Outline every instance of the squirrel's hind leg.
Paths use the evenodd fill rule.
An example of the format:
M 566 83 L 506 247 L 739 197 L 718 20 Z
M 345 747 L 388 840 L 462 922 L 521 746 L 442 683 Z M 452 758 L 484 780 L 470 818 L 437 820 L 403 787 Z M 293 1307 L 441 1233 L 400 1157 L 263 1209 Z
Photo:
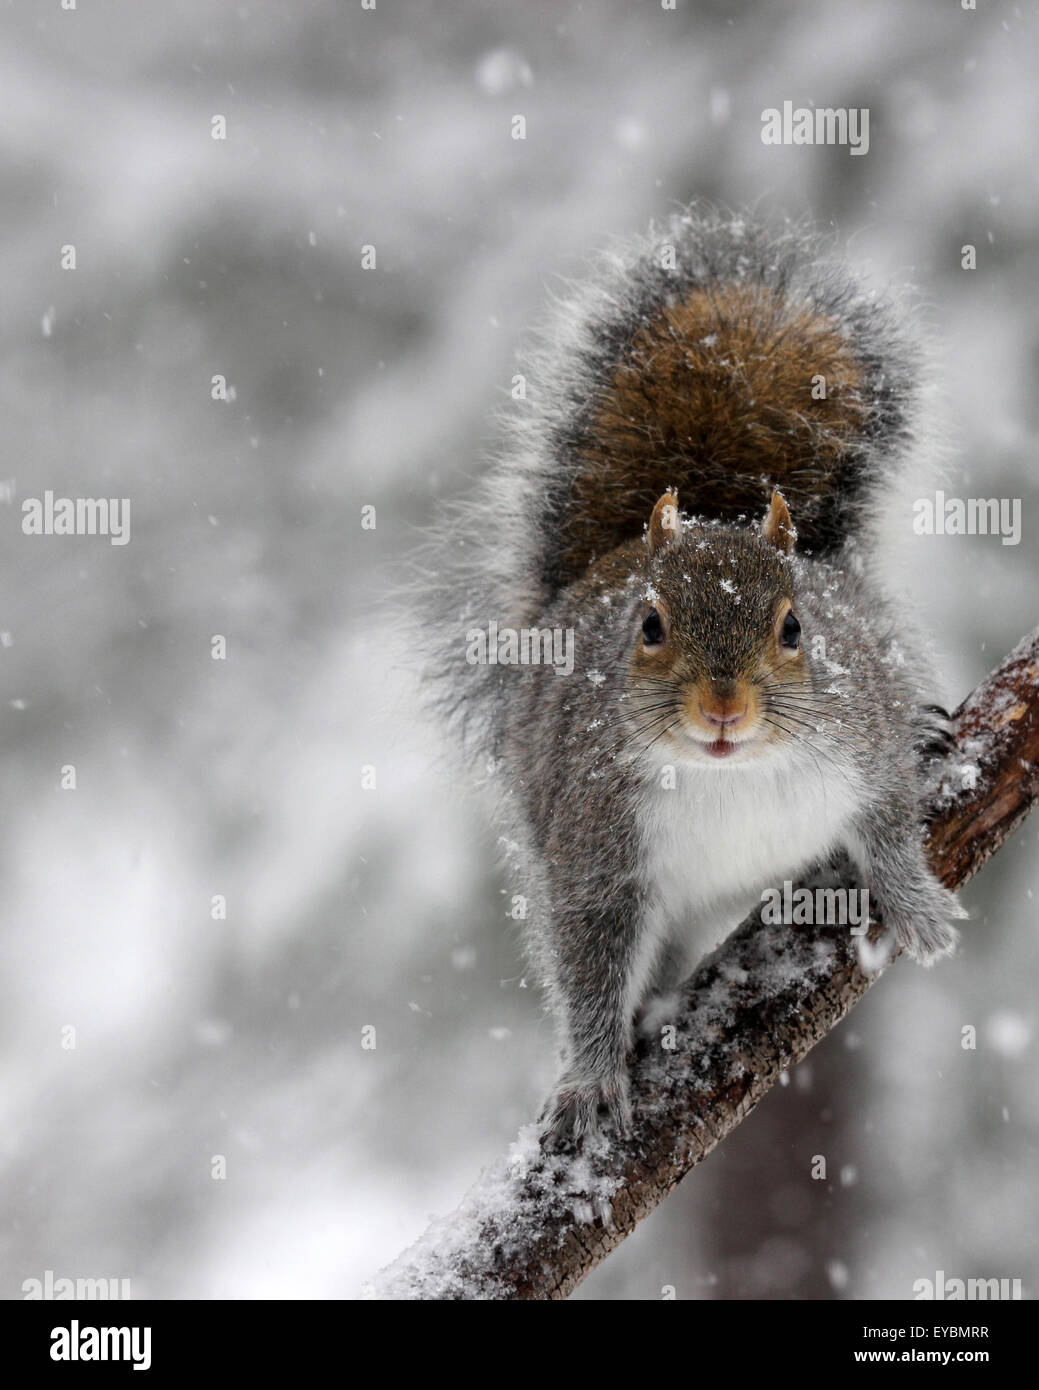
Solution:
M 669 937 L 660 948 L 649 986 L 636 1010 L 635 1019 L 635 1031 L 639 1037 L 649 1040 L 659 1039 L 661 1028 L 674 1022 L 680 1010 L 682 996 L 681 987 L 692 972 L 693 965 L 688 950 L 681 941 Z

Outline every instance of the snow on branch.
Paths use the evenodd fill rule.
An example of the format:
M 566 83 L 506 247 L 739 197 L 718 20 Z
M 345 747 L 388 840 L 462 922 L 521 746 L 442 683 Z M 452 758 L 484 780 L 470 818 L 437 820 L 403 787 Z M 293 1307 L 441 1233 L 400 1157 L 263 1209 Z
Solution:
M 671 1051 L 658 1043 L 642 1044 L 633 1066 L 634 1125 L 631 1140 L 601 1139 L 577 1155 L 542 1155 L 532 1126 L 524 1130 L 506 1158 L 482 1176 L 455 1213 L 434 1222 L 421 1239 L 374 1280 L 365 1293 L 375 1299 L 562 1299 L 751 1111 L 770 1088 L 845 1016 L 883 971 L 867 974 L 847 930 L 762 924 L 752 918 L 703 963 L 687 987 Z M 1039 793 L 1039 634 L 1036 628 L 953 715 L 953 746 L 933 768 L 934 791 L 929 809 L 929 854 L 935 873 L 953 890 L 970 879 L 1020 823 Z

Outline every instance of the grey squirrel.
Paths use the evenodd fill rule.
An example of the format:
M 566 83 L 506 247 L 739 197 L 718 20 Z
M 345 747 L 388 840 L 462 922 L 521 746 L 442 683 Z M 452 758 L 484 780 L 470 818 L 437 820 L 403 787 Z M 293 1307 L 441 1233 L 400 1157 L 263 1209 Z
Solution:
M 926 667 L 871 569 L 876 506 L 912 449 L 919 404 L 919 356 L 895 306 L 860 286 L 811 233 L 693 209 L 603 262 L 590 284 L 562 305 L 530 372 L 522 416 L 477 496 L 450 515 L 440 558 L 435 699 L 460 720 L 469 747 L 486 760 L 523 881 L 529 949 L 556 1016 L 564 1064 L 541 1117 L 546 1143 L 580 1140 L 605 1115 L 623 1133 L 630 1119 L 627 1061 L 637 1019 L 690 975 L 700 955 L 758 906 L 763 890 L 848 854 L 891 938 L 925 963 L 953 950 L 958 902 L 931 874 L 923 854 L 921 750 L 935 734 Z M 573 634 L 572 670 L 545 658 L 557 633 Z M 502 632 L 528 634 L 528 645 L 498 650 Z

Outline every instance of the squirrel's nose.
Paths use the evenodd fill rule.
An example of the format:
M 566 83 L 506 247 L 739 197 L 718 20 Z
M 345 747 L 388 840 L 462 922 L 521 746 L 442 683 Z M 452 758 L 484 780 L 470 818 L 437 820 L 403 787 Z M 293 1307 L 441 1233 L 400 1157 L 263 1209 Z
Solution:
M 740 722 L 746 715 L 748 711 L 748 701 L 744 701 L 741 709 L 734 709 L 735 701 L 721 700 L 716 707 L 705 708 L 701 701 L 700 710 L 703 717 L 708 723 L 723 728 Z

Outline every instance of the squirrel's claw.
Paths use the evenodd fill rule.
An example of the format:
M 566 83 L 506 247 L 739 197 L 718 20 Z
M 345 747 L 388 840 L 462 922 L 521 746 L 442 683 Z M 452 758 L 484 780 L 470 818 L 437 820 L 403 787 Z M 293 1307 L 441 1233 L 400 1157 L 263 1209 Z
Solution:
M 597 1133 L 603 1120 L 608 1123 L 621 1138 L 630 1137 L 632 1117 L 627 1071 L 619 1071 L 605 1078 L 578 1078 L 566 1072 L 543 1108 L 539 1121 L 543 1146 L 549 1150 L 579 1144 L 585 1137 Z
M 953 717 L 944 707 L 932 704 L 918 706 L 917 751 L 925 759 L 941 758 L 948 755 L 955 746 L 955 740 L 950 727 Z
M 964 919 L 969 915 L 954 894 L 935 881 L 909 916 L 892 923 L 898 941 L 910 956 L 925 966 L 933 965 L 936 961 L 953 953 L 960 935 L 949 919 Z

